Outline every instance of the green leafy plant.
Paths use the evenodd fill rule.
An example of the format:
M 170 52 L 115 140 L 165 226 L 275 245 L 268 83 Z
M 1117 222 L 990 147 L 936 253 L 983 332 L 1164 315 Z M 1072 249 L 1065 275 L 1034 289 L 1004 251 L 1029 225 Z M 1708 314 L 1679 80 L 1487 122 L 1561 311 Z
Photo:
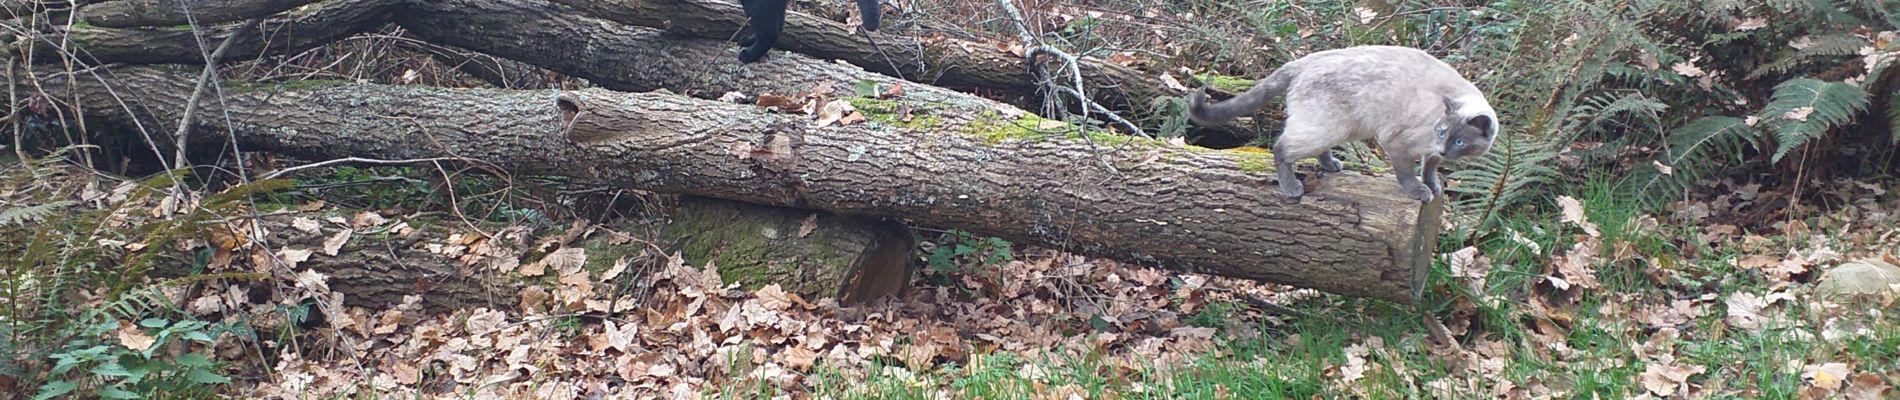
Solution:
M 190 393 L 210 396 L 212 386 L 230 382 L 228 378 L 218 373 L 220 366 L 202 353 L 190 352 L 174 355 L 157 352 L 172 346 L 188 346 L 192 343 L 207 345 L 213 343 L 218 332 L 210 323 L 194 320 L 173 321 L 160 318 L 146 318 L 133 331 L 150 335 L 151 342 L 142 344 L 143 350 L 132 350 L 132 343 L 110 342 L 99 338 L 120 329 L 119 321 L 95 314 L 92 322 L 74 327 L 79 338 L 71 341 L 50 356 L 56 362 L 49 371 L 49 380 L 43 384 L 33 398 L 37 400 L 57 398 L 85 389 L 103 399 L 142 399 L 158 395 L 179 396 Z
M 927 255 L 927 263 L 936 272 L 952 272 L 962 270 L 969 266 L 990 265 L 1013 260 L 1012 243 L 996 237 L 979 237 L 967 231 L 953 230 L 946 234 L 946 238 L 935 243 L 924 250 Z

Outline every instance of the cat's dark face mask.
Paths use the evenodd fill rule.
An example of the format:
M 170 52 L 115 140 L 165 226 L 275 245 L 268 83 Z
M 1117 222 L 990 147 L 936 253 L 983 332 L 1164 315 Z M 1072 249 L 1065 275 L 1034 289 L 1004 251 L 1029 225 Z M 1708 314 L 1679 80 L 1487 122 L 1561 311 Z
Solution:
M 1495 138 L 1496 124 L 1489 115 L 1477 115 L 1465 119 L 1451 114 L 1437 126 L 1437 138 L 1442 147 L 1440 155 L 1445 161 L 1455 161 L 1484 154 L 1488 150 Z

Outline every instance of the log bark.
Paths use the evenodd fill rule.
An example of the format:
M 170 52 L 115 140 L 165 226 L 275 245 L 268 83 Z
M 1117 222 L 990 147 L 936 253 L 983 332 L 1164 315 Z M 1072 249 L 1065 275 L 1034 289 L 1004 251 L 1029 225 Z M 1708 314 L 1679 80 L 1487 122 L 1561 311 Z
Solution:
M 743 65 L 733 59 L 735 52 L 732 43 L 710 39 L 664 35 L 661 30 L 626 25 L 587 16 L 560 5 L 541 0 L 434 0 L 412 4 L 395 19 L 396 23 L 425 41 L 468 49 L 499 57 L 516 60 L 582 79 L 608 89 L 631 92 L 666 90 L 701 98 L 716 98 L 726 93 L 793 95 L 812 93 L 835 97 L 854 96 L 856 82 L 871 81 L 881 88 L 903 85 L 905 99 L 973 113 L 1015 107 L 935 86 L 916 84 L 848 65 L 843 65 L 794 53 L 780 52 L 757 64 Z
M 884 33 L 855 34 L 853 26 L 789 11 L 776 52 L 767 54 L 767 60 L 782 56 L 785 49 L 825 60 L 841 60 L 875 72 L 963 91 L 999 95 L 1026 109 L 1038 109 L 1041 104 L 1035 77 L 1027 70 L 1023 56 L 991 44 L 944 37 L 920 38 Z M 670 33 L 728 41 L 746 24 L 738 3 L 718 0 L 551 0 L 593 16 L 625 24 L 665 29 Z M 1080 57 L 1081 71 L 1090 88 L 1086 93 L 1097 102 L 1131 119 L 1147 111 L 1154 100 L 1184 95 L 1161 84 L 1158 75 L 1088 57 Z M 1189 136 L 1235 146 L 1255 136 L 1254 132 L 1232 126 L 1196 126 Z
M 351 35 L 385 25 L 397 4 L 389 0 L 329 0 L 306 12 L 288 14 L 265 21 L 253 34 L 239 37 L 227 53 L 226 60 L 253 58 L 268 55 L 292 53 L 327 44 Z M 199 47 L 200 42 L 190 30 L 167 28 L 139 29 L 75 26 L 68 37 L 83 51 L 82 60 L 93 63 L 168 64 L 203 64 L 205 53 L 211 50 Z M 202 44 L 217 46 L 236 26 L 207 27 Z M 52 44 L 42 40 L 29 43 L 14 43 L 15 48 L 43 52 L 55 52 Z M 58 62 L 62 57 L 33 57 L 36 62 Z
M 516 173 L 564 175 L 625 187 L 864 216 L 906 218 L 920 225 L 960 228 L 1013 241 L 1165 268 L 1269 281 L 1403 303 L 1415 302 L 1435 239 L 1436 221 L 1419 219 L 1420 205 L 1400 193 L 1390 176 L 1346 172 L 1309 180 L 1305 201 L 1290 204 L 1275 194 L 1271 159 L 1263 154 L 1178 147 L 1139 139 L 1095 145 L 1065 134 L 1043 135 L 1031 128 L 1060 129 L 1030 116 L 919 113 L 932 123 L 913 126 L 871 123 L 817 127 L 808 116 L 767 113 L 757 107 L 712 102 L 663 93 L 507 91 L 341 84 L 290 86 L 271 91 L 238 92 L 203 109 L 208 122 L 228 111 L 237 140 L 247 148 L 315 158 L 350 156 L 386 158 L 457 156 L 478 159 Z M 113 72 L 148 126 L 174 121 L 191 80 L 168 71 L 129 68 Z M 87 81 L 75 83 L 84 98 L 110 105 L 111 94 Z M 224 124 L 207 124 L 193 130 L 195 140 L 221 141 Z M 100 117 L 125 119 L 128 114 L 109 108 Z
M 82 8 L 83 14 L 87 22 L 97 26 L 118 28 L 135 27 L 162 27 L 192 24 L 210 24 L 246 20 L 272 15 L 318 1 L 314 0 L 190 0 L 182 3 L 176 0 L 114 0 Z
M 914 239 L 907 227 L 888 221 L 693 197 L 681 197 L 675 207 L 643 218 L 609 222 L 609 227 L 618 232 L 662 232 L 660 237 L 639 238 L 678 249 L 690 265 L 701 266 L 714 259 L 723 280 L 754 288 L 774 283 L 807 299 L 836 298 L 843 304 L 856 304 L 903 292 L 914 270 Z M 327 275 L 330 288 L 344 296 L 347 305 L 381 309 L 401 304 L 406 296 L 419 295 L 425 308 L 438 311 L 477 307 L 502 308 L 520 304 L 522 290 L 535 285 L 554 293 L 553 281 L 525 279 L 511 271 L 494 271 L 457 255 L 429 250 L 429 244 L 450 243 L 451 229 L 423 228 L 396 235 L 351 235 L 335 255 L 316 254 L 296 265 L 298 272 L 306 269 Z M 291 227 L 292 214 L 262 218 L 273 246 L 289 249 L 322 249 L 326 240 L 342 232 L 340 227 L 324 225 L 318 233 L 306 233 Z M 589 255 L 586 269 L 597 273 L 608 269 L 623 256 L 634 256 L 649 248 L 616 244 L 615 234 L 596 234 L 577 238 L 566 245 L 581 248 Z M 518 238 L 498 244 L 526 254 L 538 239 Z
M 907 287 L 914 271 L 916 239 L 906 226 L 892 221 L 693 197 L 682 198 L 662 232 L 661 239 L 670 246 L 677 246 L 689 265 L 715 264 L 723 279 L 752 289 L 773 283 L 807 298 L 836 298 L 847 305 L 901 293 Z

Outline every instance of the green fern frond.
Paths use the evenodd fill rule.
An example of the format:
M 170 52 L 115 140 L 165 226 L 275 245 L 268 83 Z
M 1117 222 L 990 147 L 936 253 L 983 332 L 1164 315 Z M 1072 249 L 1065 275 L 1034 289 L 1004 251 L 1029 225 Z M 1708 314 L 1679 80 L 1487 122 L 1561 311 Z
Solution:
M 1629 93 L 1619 94 L 1603 93 L 1583 100 L 1583 104 L 1574 107 L 1570 113 L 1578 117 L 1588 117 L 1576 119 L 1576 123 L 1566 127 L 1566 131 L 1583 133 L 1613 123 L 1622 124 L 1624 128 L 1629 128 L 1632 122 L 1650 126 L 1656 126 L 1661 124 L 1662 113 L 1667 109 L 1668 105 L 1639 93 Z
M 1672 192 L 1685 188 L 1699 179 L 1735 162 L 1743 161 L 1744 147 L 1757 148 L 1755 130 L 1742 118 L 1727 116 L 1709 116 L 1694 121 L 1670 131 L 1668 135 L 1668 154 L 1655 164 L 1671 171 L 1665 174 L 1660 168 L 1642 168 L 1635 171 L 1627 182 L 1643 182 L 1640 186 L 1635 187 L 1632 194 L 1650 204 L 1662 193 L 1658 188 L 1668 188 Z
M 1785 73 L 1817 59 L 1856 56 L 1861 48 L 1868 46 L 1870 42 L 1865 38 L 1846 33 L 1833 34 L 1807 37 L 1808 43 L 1801 49 L 1786 53 L 1774 61 L 1756 68 L 1747 75 L 1747 79 L 1754 79 L 1768 75 Z
M 13 207 L 0 211 L 0 226 L 5 226 L 19 224 L 23 225 L 29 222 L 43 222 L 46 218 L 58 213 L 66 207 L 73 205 L 78 203 L 68 200 L 63 200 L 44 204 L 29 206 Z
M 1761 111 L 1760 118 L 1766 121 L 1778 145 L 1771 161 L 1777 162 L 1793 149 L 1812 139 L 1821 137 L 1830 129 L 1848 122 L 1869 105 L 1868 94 L 1858 86 L 1840 82 L 1826 82 L 1806 77 L 1787 81 L 1777 86 L 1769 104 Z

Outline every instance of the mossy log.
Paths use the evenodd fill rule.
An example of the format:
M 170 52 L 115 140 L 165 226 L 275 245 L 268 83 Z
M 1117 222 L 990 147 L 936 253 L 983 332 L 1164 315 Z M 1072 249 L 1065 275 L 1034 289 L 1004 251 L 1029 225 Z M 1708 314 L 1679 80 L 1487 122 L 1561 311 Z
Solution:
M 855 27 L 795 12 L 788 13 L 783 29 L 783 36 L 764 62 L 768 65 L 785 52 L 803 53 L 822 60 L 840 60 L 871 71 L 962 91 L 979 92 L 1015 99 L 1010 102 L 1026 108 L 1039 108 L 1043 95 L 1023 56 L 989 43 L 938 36 L 929 38 L 889 33 L 898 28 L 889 26 L 877 33 L 855 33 Z M 551 0 L 587 15 L 630 25 L 658 28 L 677 35 L 730 41 L 746 21 L 738 3 L 724 0 Z M 1086 92 L 1096 102 L 1131 119 L 1149 112 L 1156 101 L 1185 94 L 1163 85 L 1156 74 L 1090 57 L 1079 57 L 1079 70 L 1090 87 Z M 1254 137 L 1254 132 L 1231 126 L 1195 126 L 1189 136 L 1234 146 Z M 480 0 L 495 3 L 530 3 L 541 0 Z
M 655 210 L 658 214 L 605 222 L 613 232 L 579 236 L 565 245 L 585 250 L 586 268 L 596 281 L 622 256 L 669 251 L 679 251 L 690 265 L 703 266 L 710 260 L 717 266 L 723 280 L 754 288 L 773 283 L 809 299 L 834 298 L 849 305 L 901 293 L 908 285 L 915 263 L 915 241 L 908 227 L 889 221 L 680 195 L 674 206 Z M 509 307 L 521 303 L 523 290 L 537 285 L 549 293 L 561 290 L 556 280 L 521 276 L 515 271 L 495 271 L 485 259 L 466 257 L 459 251 L 441 251 L 442 246 L 459 244 L 451 234 L 472 235 L 458 222 L 417 220 L 401 221 L 412 228 L 398 233 L 375 228 L 380 233 L 344 233 L 345 227 L 322 223 L 315 233 L 292 228 L 296 215 L 273 215 L 260 218 L 273 248 L 317 252 L 295 264 L 296 272 L 310 270 L 327 276 L 330 288 L 343 296 L 345 305 L 384 309 L 401 304 L 406 296 L 420 296 L 422 307 L 437 311 L 480 307 Z M 510 236 L 488 242 L 524 256 L 509 265 L 532 263 L 539 256 L 531 246 L 541 239 Z M 658 232 L 658 237 L 637 238 L 638 242 L 659 244 L 663 249 L 618 244 L 620 234 L 643 234 Z M 328 239 L 345 237 L 335 256 L 320 252 Z M 577 232 L 548 231 L 522 233 L 539 236 L 563 236 Z M 505 231 L 505 226 L 490 226 L 491 231 Z
M 449 156 L 470 158 L 515 173 L 560 175 L 625 187 L 869 217 L 904 218 L 920 226 L 953 227 L 1009 240 L 1146 265 L 1289 284 L 1349 295 L 1412 303 L 1420 289 L 1438 226 L 1434 215 L 1401 194 L 1390 176 L 1347 171 L 1308 179 L 1305 201 L 1293 203 L 1276 194 L 1270 155 L 1236 151 L 1217 151 L 1112 135 L 1080 134 L 1067 124 L 1009 112 L 940 113 L 918 106 L 911 119 L 819 126 L 807 115 L 773 113 L 756 106 L 708 101 L 666 93 L 623 93 L 596 89 L 562 92 L 455 89 L 363 84 L 335 84 L 229 91 L 226 101 L 207 103 L 191 138 L 207 147 L 224 143 L 228 131 L 246 149 L 284 153 L 308 159 L 354 156 L 392 159 Z M 149 127 L 176 121 L 192 82 L 187 73 L 145 68 L 122 68 L 112 71 L 120 90 Z M 92 82 L 79 81 L 77 93 L 94 104 L 114 104 L 112 94 Z M 92 108 L 102 118 L 128 119 L 120 108 Z
M 894 221 L 684 196 L 661 231 L 661 240 L 668 246 L 676 246 L 689 265 L 715 265 L 724 280 L 754 289 L 772 283 L 808 298 L 836 298 L 845 303 L 854 303 L 899 294 L 907 287 L 914 271 L 916 240 L 909 228 Z

